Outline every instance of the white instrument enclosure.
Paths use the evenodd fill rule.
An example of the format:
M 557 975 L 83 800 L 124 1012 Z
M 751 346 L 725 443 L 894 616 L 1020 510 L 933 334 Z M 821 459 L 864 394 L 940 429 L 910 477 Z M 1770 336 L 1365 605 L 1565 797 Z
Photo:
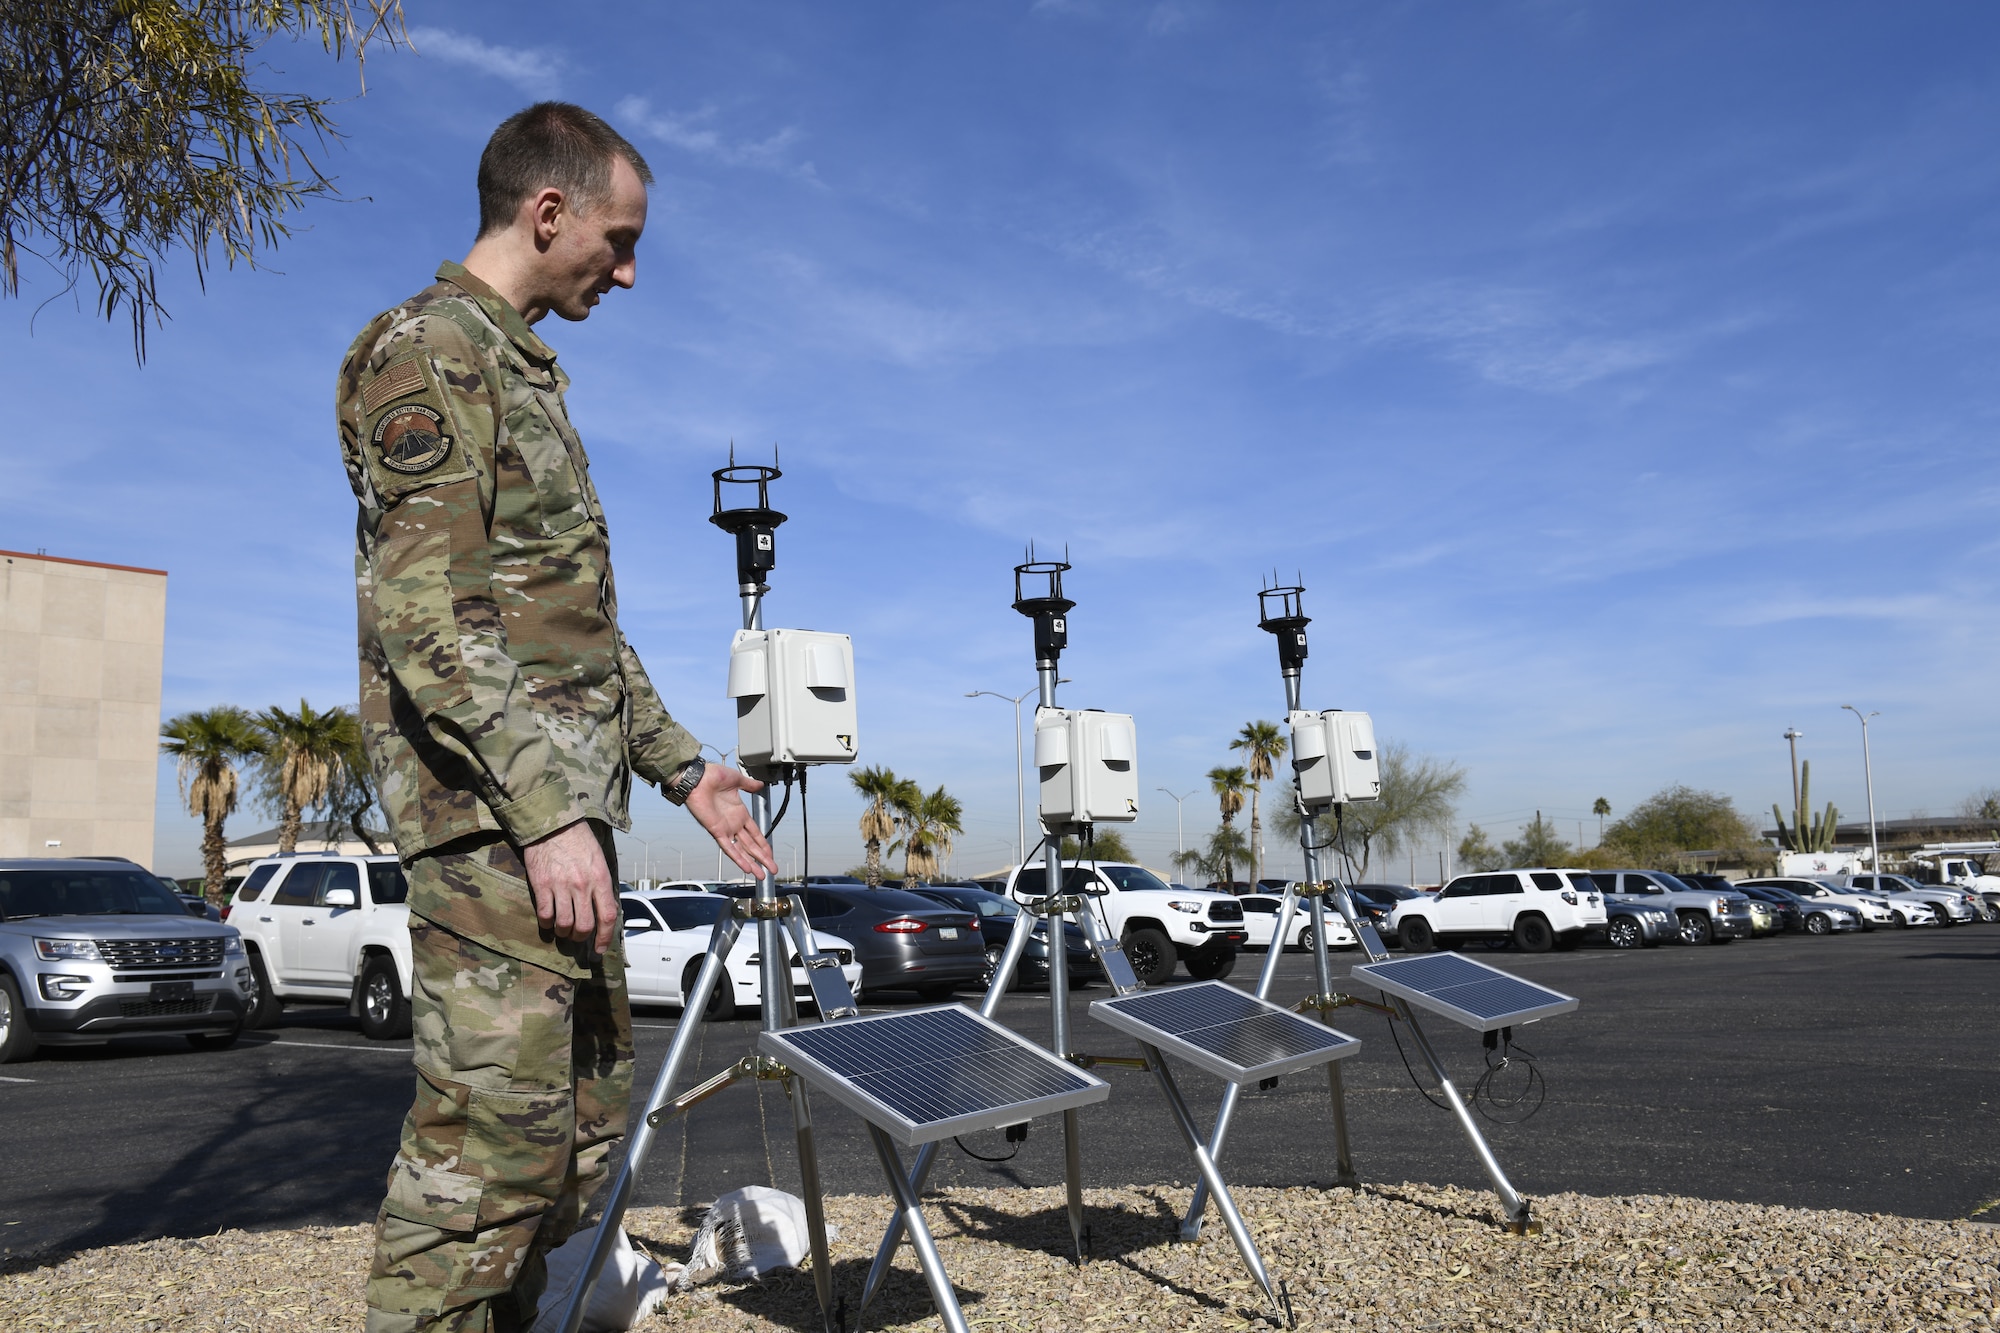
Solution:
M 1379 764 L 1372 719 L 1366 712 L 1328 710 L 1321 712 L 1298 710 L 1287 715 L 1292 734 L 1292 761 L 1302 802 L 1308 810 L 1323 810 L 1333 805 L 1375 801 L 1380 795 Z
M 1136 733 L 1132 716 L 1092 710 L 1071 710 L 1038 708 L 1035 721 L 1034 761 L 1039 774 L 1039 811 L 1044 827 L 1053 832 L 1070 825 L 1131 822 L 1138 814 L 1138 780 L 1136 764 Z
M 852 763 L 857 755 L 857 718 L 851 636 L 818 631 L 775 629 L 738 631 L 731 644 L 727 693 L 737 704 L 740 761 L 747 765 Z

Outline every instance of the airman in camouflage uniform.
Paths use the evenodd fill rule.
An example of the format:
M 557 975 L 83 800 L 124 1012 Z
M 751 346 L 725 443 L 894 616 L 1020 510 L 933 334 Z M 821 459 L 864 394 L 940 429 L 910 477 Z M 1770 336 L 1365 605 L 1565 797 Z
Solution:
M 417 1094 L 390 1177 L 369 1284 L 369 1333 L 525 1328 L 545 1281 L 543 1256 L 574 1229 L 626 1123 L 633 1054 L 621 942 L 611 922 L 551 919 L 522 849 L 575 827 L 589 829 L 616 881 L 610 829 L 625 829 L 632 774 L 659 785 L 702 779 L 696 739 L 672 720 L 618 626 L 605 517 L 563 399 L 569 381 L 521 311 L 468 268 L 445 263 L 432 286 L 373 320 L 352 344 L 338 379 L 337 412 L 344 463 L 360 507 L 356 558 L 363 734 L 400 855 L 409 867 Z M 631 147 L 580 109 L 542 103 L 496 131 L 539 113 L 588 117 L 644 171 Z M 734 856 L 756 831 L 698 814 Z M 609 285 L 630 285 L 629 244 L 620 267 L 569 318 L 580 318 Z M 490 144 L 481 169 L 482 206 L 487 203 Z M 560 207 L 589 216 L 574 192 Z

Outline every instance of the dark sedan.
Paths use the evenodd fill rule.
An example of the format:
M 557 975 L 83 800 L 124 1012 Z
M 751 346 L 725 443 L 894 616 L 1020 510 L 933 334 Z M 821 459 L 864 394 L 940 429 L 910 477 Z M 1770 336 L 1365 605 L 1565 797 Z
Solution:
M 1008 898 L 973 885 L 926 885 L 910 892 L 948 906 L 975 912 L 989 968 L 996 967 L 1022 915 L 1022 909 Z M 1047 988 L 1050 969 L 1046 922 L 1038 920 L 1017 968 L 1012 989 Z M 1073 986 L 1084 987 L 1102 979 L 1103 973 L 1082 931 L 1076 924 L 1065 923 L 1069 977 Z
M 895 888 L 817 884 L 804 887 L 803 896 L 811 926 L 849 940 L 862 967 L 862 991 L 912 990 L 928 1001 L 946 1001 L 960 985 L 976 985 L 987 972 L 986 946 L 975 915 L 967 910 L 942 906 L 937 900 Z M 781 892 L 799 892 L 797 888 L 781 885 Z
M 1761 901 L 1769 905 L 1779 918 L 1781 930 L 1787 932 L 1803 932 L 1806 928 L 1806 913 L 1802 911 L 1796 900 L 1777 891 L 1754 886 L 1748 887 L 1737 885 L 1732 887 L 1755 900 Z

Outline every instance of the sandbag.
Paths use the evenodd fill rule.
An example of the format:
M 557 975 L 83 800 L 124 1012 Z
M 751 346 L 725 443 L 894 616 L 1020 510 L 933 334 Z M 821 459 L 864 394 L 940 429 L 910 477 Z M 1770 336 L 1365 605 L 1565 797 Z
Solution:
M 682 1291 L 709 1280 L 751 1281 L 782 1268 L 800 1268 L 810 1251 L 805 1205 L 797 1196 L 769 1187 L 749 1186 L 724 1194 L 711 1206 L 694 1240 L 689 1260 L 674 1285 Z M 838 1234 L 836 1228 L 828 1226 L 829 1239 Z
M 621 1227 L 592 1292 L 582 1325 L 583 1333 L 620 1333 L 633 1327 L 662 1302 L 681 1272 L 682 1265 L 662 1266 L 634 1249 Z M 599 1228 L 580 1230 L 547 1256 L 548 1281 L 531 1333 L 558 1333 L 574 1287 L 580 1276 Z

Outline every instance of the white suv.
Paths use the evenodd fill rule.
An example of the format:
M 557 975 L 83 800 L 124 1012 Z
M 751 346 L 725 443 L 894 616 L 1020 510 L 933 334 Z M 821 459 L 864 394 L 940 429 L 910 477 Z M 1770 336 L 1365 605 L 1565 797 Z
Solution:
M 1405 902 L 1398 913 L 1398 934 L 1405 950 L 1423 953 L 1444 943 L 1466 939 L 1506 937 L 1525 953 L 1575 947 L 1589 930 L 1606 926 L 1608 917 L 1600 892 L 1588 872 L 1578 870 L 1522 869 L 1461 876 L 1451 881 L 1433 898 Z
M 1221 979 L 1234 970 L 1239 948 L 1249 941 L 1242 906 L 1229 894 L 1173 887 L 1141 866 L 1124 863 L 1065 861 L 1064 892 L 1085 895 L 1085 910 L 1096 910 L 1112 938 L 1120 942 L 1139 981 L 1154 986 L 1170 979 L 1180 961 L 1196 979 Z M 1023 903 L 1039 900 L 1045 893 L 1046 872 L 1040 864 L 1017 868 L 1008 881 L 1008 895 Z
M 255 983 L 245 1027 L 266 1028 L 277 1021 L 285 1000 L 345 1004 L 371 1039 L 395 1039 L 410 1035 L 411 956 L 405 875 L 395 855 L 347 856 L 297 853 L 255 861 L 224 911 L 226 922 L 242 933 Z

